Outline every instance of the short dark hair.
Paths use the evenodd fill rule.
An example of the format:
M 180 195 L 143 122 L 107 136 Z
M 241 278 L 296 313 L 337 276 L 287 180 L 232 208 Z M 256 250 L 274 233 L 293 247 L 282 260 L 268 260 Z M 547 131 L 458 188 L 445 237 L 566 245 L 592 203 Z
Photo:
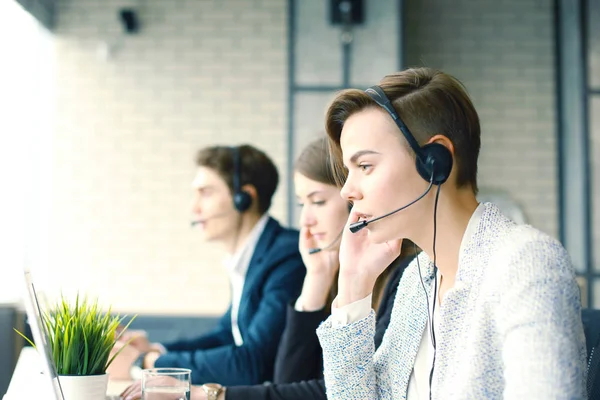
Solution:
M 417 68 L 401 71 L 384 77 L 379 84 L 401 118 L 419 143 L 423 145 L 436 134 L 445 135 L 454 145 L 454 165 L 457 170 L 457 187 L 463 187 L 469 184 L 477 194 L 477 165 L 480 148 L 480 124 L 478 115 L 462 83 L 451 75 L 429 68 Z M 326 130 L 330 140 L 333 167 L 338 181 L 342 183 L 345 179 L 340 142 L 341 131 L 345 122 L 350 116 L 367 108 L 380 106 L 363 91 L 356 89 L 349 89 L 340 92 L 334 99 L 328 109 L 326 117 Z M 402 135 L 399 129 L 397 135 Z
M 248 184 L 254 186 L 257 192 L 258 210 L 261 214 L 269 210 L 272 202 L 272 198 L 277 188 L 279 180 L 278 170 L 272 160 L 262 151 L 250 145 L 245 144 L 237 147 L 238 151 L 240 177 L 239 181 L 240 187 Z M 195 160 L 198 167 L 205 167 L 214 170 L 226 183 L 232 194 L 234 189 L 233 185 L 234 165 L 234 149 L 230 146 L 213 146 L 200 149 L 196 155 Z

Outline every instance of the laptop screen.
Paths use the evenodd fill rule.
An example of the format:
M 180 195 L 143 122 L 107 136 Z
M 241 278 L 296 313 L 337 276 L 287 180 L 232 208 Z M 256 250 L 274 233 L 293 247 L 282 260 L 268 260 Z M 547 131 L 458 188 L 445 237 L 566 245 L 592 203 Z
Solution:
M 31 271 L 25 270 L 24 274 L 25 278 L 27 292 L 25 298 L 25 305 L 28 320 L 36 347 L 45 362 L 42 363 L 43 373 L 50 378 L 51 386 L 53 389 L 53 398 L 57 400 L 64 400 L 61 386 L 57 376 L 57 370 L 52 357 L 51 350 L 48 344 L 49 342 L 48 335 L 45 324 L 43 323 L 39 297 L 34 285 Z

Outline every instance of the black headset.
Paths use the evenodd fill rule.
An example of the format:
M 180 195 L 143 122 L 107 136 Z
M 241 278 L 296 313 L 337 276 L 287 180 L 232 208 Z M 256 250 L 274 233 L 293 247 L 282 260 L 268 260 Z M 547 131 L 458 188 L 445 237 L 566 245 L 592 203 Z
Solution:
M 236 210 L 242 213 L 248 210 L 252 203 L 252 197 L 248 192 L 241 189 L 241 158 L 239 148 L 238 146 L 231 147 L 232 152 L 233 166 L 233 204 Z
M 387 111 L 393 119 L 416 155 L 416 168 L 420 176 L 428 182 L 432 182 L 436 185 L 442 185 L 448 178 L 452 168 L 453 160 L 450 151 L 444 146 L 438 143 L 431 143 L 421 147 L 400 117 L 383 90 L 378 86 L 373 86 L 365 90 L 365 91 L 376 103 Z

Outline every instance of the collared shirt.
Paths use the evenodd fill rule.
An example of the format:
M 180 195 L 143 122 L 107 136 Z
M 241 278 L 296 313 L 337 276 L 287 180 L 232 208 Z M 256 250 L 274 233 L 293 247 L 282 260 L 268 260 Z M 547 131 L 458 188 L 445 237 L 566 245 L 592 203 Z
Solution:
M 227 270 L 232 290 L 231 317 L 232 333 L 236 345 L 240 347 L 243 343 L 243 339 L 238 324 L 238 314 L 243 290 L 246 276 L 255 248 L 264 230 L 269 218 L 268 214 L 264 214 L 255 225 L 244 243 L 236 253 L 226 259 L 223 263 Z

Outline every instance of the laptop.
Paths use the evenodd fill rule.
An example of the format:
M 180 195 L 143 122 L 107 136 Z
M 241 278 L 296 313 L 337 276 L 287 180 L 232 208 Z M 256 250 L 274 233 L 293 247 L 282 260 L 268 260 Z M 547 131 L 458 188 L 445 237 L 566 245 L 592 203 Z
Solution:
M 31 271 L 25 270 L 24 274 L 27 292 L 25 298 L 25 306 L 28 320 L 36 347 L 43 360 L 41 367 L 41 371 L 46 381 L 43 388 L 52 392 L 43 397 L 54 400 L 65 400 L 59 377 L 51 354 L 51 350 L 48 345 L 49 342 L 45 324 L 43 324 L 41 316 L 42 314 L 38 292 L 36 291 L 32 276 Z M 118 400 L 121 398 L 117 395 L 111 396 L 107 395 L 105 400 Z

